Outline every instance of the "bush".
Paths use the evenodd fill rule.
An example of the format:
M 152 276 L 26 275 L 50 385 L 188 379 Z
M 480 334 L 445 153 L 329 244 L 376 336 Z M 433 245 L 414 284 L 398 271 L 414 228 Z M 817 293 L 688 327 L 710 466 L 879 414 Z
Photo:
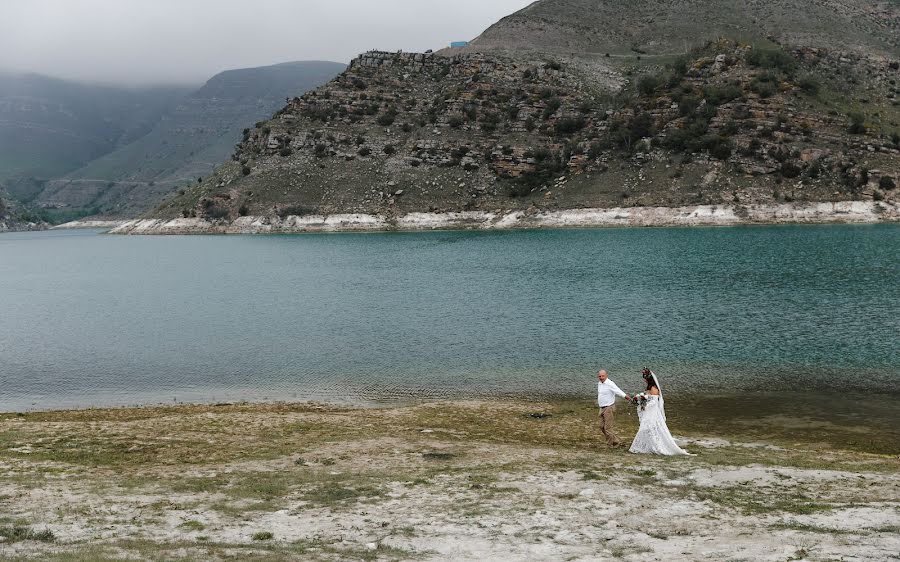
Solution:
M 637 87 L 640 94 L 644 96 L 651 96 L 661 84 L 663 82 L 659 77 L 650 75 L 645 75 L 638 80 Z
M 819 93 L 820 89 L 820 84 L 814 77 L 806 76 L 799 81 L 798 85 L 803 92 L 809 95 L 815 96 Z
M 266 532 L 258 532 L 252 535 L 252 540 L 257 541 L 266 541 L 271 540 L 275 537 L 272 532 L 264 531 Z
M 481 127 L 483 131 L 489 132 L 493 132 L 497 127 L 501 120 L 498 114 L 494 112 L 485 112 L 481 118 Z
M 653 118 L 647 113 L 639 113 L 626 122 L 617 122 L 612 124 L 610 129 L 621 148 L 629 150 L 633 147 L 634 143 L 644 138 L 652 136 L 653 132 Z
M 453 115 L 449 117 L 448 122 L 449 126 L 455 129 L 461 127 L 465 121 L 462 116 L 458 115 Z
M 798 165 L 791 161 L 785 161 L 781 166 L 779 171 L 781 176 L 785 178 L 792 179 L 797 177 L 801 174 L 802 170 Z
M 751 81 L 750 86 L 751 91 L 755 92 L 762 98 L 767 98 L 777 93 L 780 82 L 778 78 L 774 73 L 766 72 L 758 75 Z
M 711 156 L 719 160 L 726 160 L 732 155 L 732 146 L 730 140 L 723 136 L 717 135 L 709 135 L 701 139 L 702 146 L 707 150 Z
M 386 155 L 392 155 L 396 152 L 396 148 L 392 145 L 388 144 L 384 146 L 383 151 Z
M 847 131 L 851 134 L 864 134 L 868 131 L 864 124 L 865 120 L 865 115 L 859 112 L 849 112 L 848 117 L 850 124 Z
M 740 87 L 732 84 L 721 87 L 711 86 L 704 88 L 704 95 L 708 103 L 715 105 L 721 105 L 742 97 L 743 93 Z
M 242 174 L 245 176 L 247 176 L 251 174 L 251 169 L 247 166 L 243 166 L 242 169 Z
M 391 126 L 395 121 L 397 113 L 394 109 L 388 110 L 377 118 L 376 121 L 379 125 L 384 126 Z
M 372 152 L 370 148 L 364 146 L 358 149 L 358 155 L 362 157 L 366 157 L 370 155 Z
M 289 147 L 285 147 L 279 150 L 279 152 L 280 156 L 285 157 L 290 156 L 293 152 L 293 150 Z
M 879 186 L 881 190 L 888 191 L 893 190 L 896 186 L 895 182 L 892 177 L 888 176 L 882 176 L 879 181 Z
M 586 120 L 582 117 L 566 117 L 558 120 L 555 125 L 555 131 L 558 136 L 569 136 L 583 129 L 587 125 Z
M 698 97 L 692 96 L 683 96 L 679 102 L 679 115 L 683 117 L 692 114 L 699 106 L 701 101 Z
M 546 106 L 543 112 L 543 117 L 545 120 L 551 117 L 561 106 L 561 99 L 557 97 L 553 97 L 547 100 Z
M 724 124 L 722 128 L 722 133 L 730 136 L 736 134 L 739 130 L 739 125 L 735 120 L 731 119 Z
M 795 70 L 797 63 L 788 53 L 780 49 L 752 49 L 746 56 L 746 62 L 751 66 L 759 68 L 772 69 L 776 69 L 789 74 Z

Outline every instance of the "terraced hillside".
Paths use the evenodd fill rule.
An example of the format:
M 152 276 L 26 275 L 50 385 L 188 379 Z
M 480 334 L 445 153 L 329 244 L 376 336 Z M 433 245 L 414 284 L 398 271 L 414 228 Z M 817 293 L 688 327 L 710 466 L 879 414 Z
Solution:
M 245 215 L 281 217 L 336 213 L 371 213 L 394 217 L 408 212 L 712 204 L 747 204 L 786 201 L 872 200 L 896 198 L 900 174 L 898 61 L 876 54 L 720 40 L 663 64 L 635 58 L 627 64 L 526 52 L 515 58 L 489 52 L 453 55 L 370 52 L 353 61 L 348 70 L 323 88 L 292 100 L 270 120 L 247 129 L 231 160 L 200 184 L 188 187 L 152 215 L 158 217 L 196 217 L 227 221 Z

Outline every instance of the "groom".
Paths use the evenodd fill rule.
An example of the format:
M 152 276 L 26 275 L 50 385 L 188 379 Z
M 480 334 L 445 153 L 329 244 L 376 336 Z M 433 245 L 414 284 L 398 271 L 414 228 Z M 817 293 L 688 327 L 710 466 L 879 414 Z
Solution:
M 608 446 L 613 447 L 619 447 L 620 441 L 614 431 L 615 417 L 615 405 L 616 395 L 629 400 L 629 396 L 618 387 L 613 381 L 608 378 L 608 372 L 602 369 L 598 373 L 598 404 L 600 408 L 600 427 Z

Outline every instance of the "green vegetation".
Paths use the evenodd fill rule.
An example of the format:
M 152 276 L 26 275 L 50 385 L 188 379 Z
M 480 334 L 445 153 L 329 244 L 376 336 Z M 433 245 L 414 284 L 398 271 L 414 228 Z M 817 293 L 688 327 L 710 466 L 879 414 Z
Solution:
M 864 114 L 858 111 L 854 111 L 847 114 L 850 124 L 847 131 L 851 134 L 860 135 L 867 133 L 867 128 L 864 123 L 866 119 Z
M 27 541 L 50 542 L 54 542 L 56 539 L 55 535 L 49 530 L 36 531 L 30 527 L 20 526 L 0 526 L 0 536 L 3 540 L 0 542 L 11 543 Z
M 770 70 L 777 70 L 789 75 L 793 73 L 797 67 L 797 63 L 794 58 L 780 48 L 753 48 L 747 54 L 745 60 L 750 66 Z

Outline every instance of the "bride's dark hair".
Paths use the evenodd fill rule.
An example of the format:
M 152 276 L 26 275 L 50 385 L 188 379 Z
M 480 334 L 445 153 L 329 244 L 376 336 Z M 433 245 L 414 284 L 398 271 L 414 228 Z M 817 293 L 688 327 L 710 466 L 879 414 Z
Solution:
M 651 372 L 647 367 L 642 370 L 642 375 L 645 380 L 647 384 L 646 391 L 650 391 L 651 389 L 655 387 L 658 389 Z

